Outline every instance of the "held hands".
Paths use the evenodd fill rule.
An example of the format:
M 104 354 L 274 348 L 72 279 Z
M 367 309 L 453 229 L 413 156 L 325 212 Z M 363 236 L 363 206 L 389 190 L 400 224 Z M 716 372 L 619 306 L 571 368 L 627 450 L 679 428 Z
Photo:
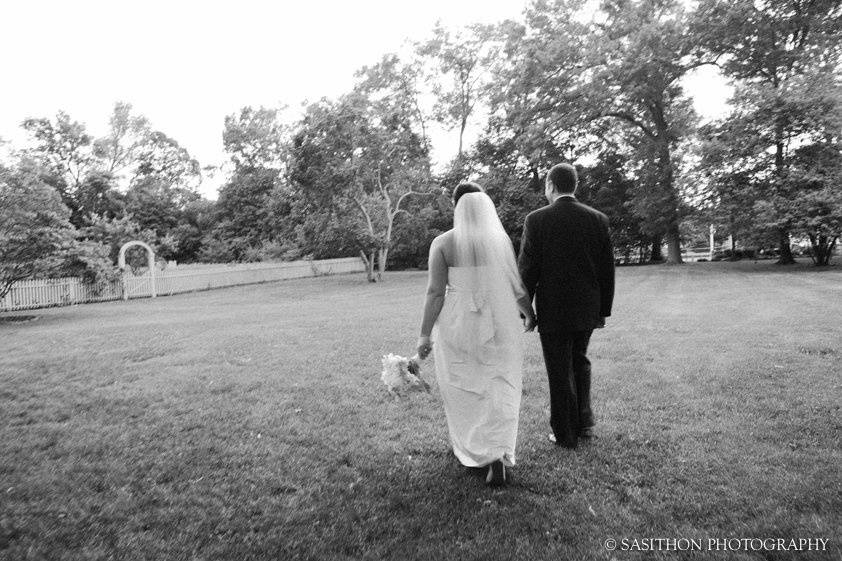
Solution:
M 432 353 L 433 343 L 429 336 L 420 336 L 417 345 L 417 352 L 419 359 L 424 360 Z M 531 312 L 523 316 L 524 332 L 533 332 L 537 325 L 537 319 L 534 312 Z
M 423 360 L 427 358 L 431 352 L 433 344 L 429 336 L 421 336 L 418 341 L 417 348 L 417 352 L 419 359 Z
M 524 332 L 530 332 L 534 331 L 534 330 L 537 325 L 537 320 L 534 313 L 529 313 L 523 317 Z

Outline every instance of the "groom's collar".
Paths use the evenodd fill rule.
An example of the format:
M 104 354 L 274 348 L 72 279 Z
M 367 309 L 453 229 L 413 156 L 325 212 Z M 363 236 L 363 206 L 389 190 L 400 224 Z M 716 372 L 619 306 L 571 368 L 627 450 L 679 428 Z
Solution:
M 555 200 L 554 203 L 556 203 L 563 200 L 571 200 L 575 201 L 577 200 L 574 194 L 568 193 L 567 193 L 559 195 Z

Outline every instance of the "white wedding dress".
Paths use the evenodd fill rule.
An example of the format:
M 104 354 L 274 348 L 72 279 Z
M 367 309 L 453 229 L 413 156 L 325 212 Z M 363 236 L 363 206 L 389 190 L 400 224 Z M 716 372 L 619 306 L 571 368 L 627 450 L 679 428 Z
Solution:
M 514 466 L 522 385 L 521 325 L 514 292 L 503 271 L 495 267 L 479 266 L 450 266 L 448 270 L 448 287 L 443 306 L 434 330 L 434 354 L 437 379 L 446 414 L 450 438 L 455 455 L 463 465 L 477 467 L 499 460 L 508 466 Z

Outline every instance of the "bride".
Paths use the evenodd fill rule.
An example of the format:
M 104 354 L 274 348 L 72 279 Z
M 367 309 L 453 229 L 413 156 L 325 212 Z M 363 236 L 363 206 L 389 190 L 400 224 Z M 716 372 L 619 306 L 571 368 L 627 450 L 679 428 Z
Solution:
M 429 253 L 429 278 L 418 349 L 419 356 L 424 359 L 434 350 L 436 374 L 443 400 L 453 452 L 462 464 L 471 468 L 488 467 L 486 483 L 496 487 L 507 481 L 506 468 L 514 465 L 522 382 L 522 355 L 520 337 L 519 311 L 526 331 L 532 331 L 536 323 L 530 299 L 520 280 L 511 241 L 502 226 L 492 201 L 477 183 L 462 183 L 453 191 L 454 227 L 433 240 Z

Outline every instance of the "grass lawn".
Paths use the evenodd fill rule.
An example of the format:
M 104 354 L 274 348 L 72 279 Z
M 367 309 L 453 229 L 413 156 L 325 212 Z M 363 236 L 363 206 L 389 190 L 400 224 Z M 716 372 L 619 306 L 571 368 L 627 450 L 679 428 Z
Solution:
M 372 285 L 356 275 L 299 280 L 160 298 L 36 311 L 35 322 L 0 323 L 0 559 L 148 559 L 152 560 L 345 559 L 521 559 L 842 559 L 842 344 L 842 266 L 819 272 L 803 264 L 781 268 L 765 261 L 620 268 L 614 318 L 592 338 L 593 392 L 598 438 L 570 453 L 548 444 L 548 391 L 537 335 L 525 335 L 527 354 L 515 483 L 494 491 L 460 467 L 451 453 L 431 363 L 424 370 L 435 391 L 404 401 L 392 401 L 379 381 L 380 357 L 386 353 L 412 354 L 420 317 L 425 277 L 421 272 L 389 273 L 382 284 Z M 606 551 L 607 539 L 687 538 L 762 538 L 829 538 L 826 552 L 660 552 Z

